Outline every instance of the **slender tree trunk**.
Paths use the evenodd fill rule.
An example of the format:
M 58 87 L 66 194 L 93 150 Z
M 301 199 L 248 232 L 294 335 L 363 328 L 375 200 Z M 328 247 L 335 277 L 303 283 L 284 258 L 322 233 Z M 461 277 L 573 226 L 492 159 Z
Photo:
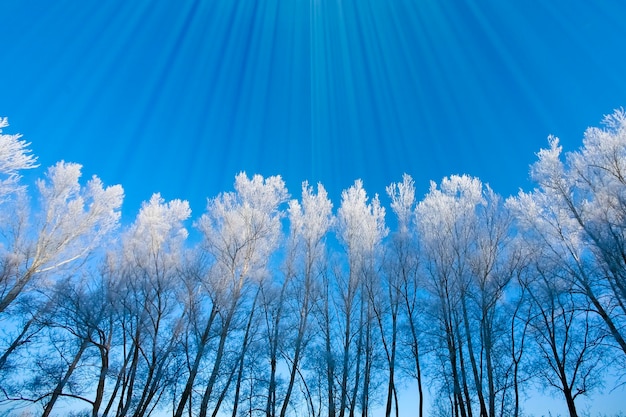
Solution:
M 98 379 L 98 384 L 96 390 L 96 396 L 93 404 L 92 413 L 92 417 L 98 417 L 99 410 L 103 400 L 105 387 L 106 379 L 109 369 L 109 350 L 110 348 L 113 330 L 111 325 L 110 333 L 107 338 L 106 345 L 98 345 L 101 361 L 101 366 Z
M 48 417 L 50 414 L 57 400 L 62 393 L 64 388 L 77 366 L 81 358 L 89 343 L 88 339 L 84 339 L 81 344 L 72 362 L 61 380 L 57 384 L 48 403 L 47 403 L 43 412 L 42 417 Z
M 386 417 L 390 417 L 391 413 L 392 405 L 392 395 L 395 394 L 395 357 L 396 353 L 397 323 L 397 315 L 395 312 L 392 316 L 392 329 L 391 354 L 389 364 L 389 377 L 387 393 Z M 397 412 L 396 413 L 396 417 L 398 417 Z
M 282 286 L 278 302 L 279 304 L 273 322 L 273 331 L 269 329 L 271 333 L 270 340 L 270 376 L 266 406 L 266 417 L 276 417 L 276 404 L 277 400 L 276 391 L 276 381 L 277 363 L 278 347 L 279 331 L 282 314 L 282 306 L 284 298 L 284 292 L 286 288 L 287 280 L 285 282 Z M 269 325 L 270 320 L 267 321 Z
M 122 393 L 120 397 L 120 405 L 117 412 L 118 417 L 126 417 L 132 401 L 132 397 L 139 360 L 139 341 L 140 335 L 139 324 L 137 324 L 137 328 L 131 349 L 132 349 L 133 353 L 129 376 L 128 379 L 124 378 L 122 389 Z M 124 404 L 124 396 L 126 398 Z
M 325 310 L 324 326 L 325 336 L 326 369 L 327 367 L 326 377 L 328 401 L 328 413 L 329 417 L 335 417 L 336 415 L 334 386 L 335 372 L 335 363 L 332 350 L 331 339 L 330 307 L 329 299 L 330 295 L 328 289 L 328 283 L 326 283 L 326 294 L 324 306 Z M 348 322 L 348 328 L 349 326 L 349 320 Z
M 27 321 L 19 335 L 16 338 L 2 355 L 0 358 L 0 371 L 4 367 L 10 354 L 14 352 L 18 347 L 26 343 L 27 343 L 28 338 L 24 339 L 28 332 L 31 326 L 38 318 L 38 314 L 36 314 Z
M 25 287 L 32 278 L 35 272 L 34 267 L 31 267 L 22 277 L 22 278 L 17 280 L 17 281 L 9 291 L 0 301 L 0 313 L 4 312 L 5 309 L 15 300 Z
M 412 348 L 413 358 L 415 362 L 416 374 L 418 393 L 419 398 L 418 401 L 419 417 L 423 417 L 423 396 L 422 377 L 420 356 L 419 343 L 417 333 L 413 320 L 413 309 L 409 307 L 408 302 L 408 298 L 406 298 L 407 306 L 407 311 L 409 318 L 410 322 L 409 326 L 411 331 L 412 343 Z
M 346 308 L 346 328 L 344 334 L 344 341 L 343 364 L 341 384 L 341 391 L 340 404 L 339 417 L 344 417 L 347 404 L 347 391 L 348 375 L 349 355 L 349 351 L 351 335 L 351 321 L 350 308 Z
M 465 405 L 459 377 L 457 365 L 457 353 L 454 332 L 450 318 L 446 318 L 446 333 L 448 352 L 452 373 L 454 398 L 456 403 L 455 408 L 459 410 L 461 417 L 466 417 Z
M 362 417 L 367 417 L 369 409 L 369 390 L 371 379 L 371 369 L 373 360 L 372 356 L 373 352 L 373 348 L 371 338 L 371 321 L 368 313 L 368 318 L 366 326 L 365 356 L 364 374 L 363 383 L 362 402 L 361 400 L 362 408 Z M 368 308 L 369 310 L 369 303 Z
M 115 401 L 115 399 L 123 380 L 126 377 L 124 376 L 127 367 L 132 355 L 134 354 L 132 350 L 125 355 L 124 361 L 121 369 L 116 379 L 116 383 L 112 392 L 110 398 L 104 411 L 101 417 L 107 417 Z
M 208 381 L 207 386 L 204 392 L 200 408 L 199 417 L 206 417 L 208 410 L 208 406 L 219 372 L 223 358 L 226 340 L 229 333 L 230 327 L 235 311 L 237 301 L 233 300 L 229 311 L 228 311 L 227 316 L 223 324 L 222 330 L 220 334 L 220 339 L 212 371 Z
M 197 375 L 208 341 L 211 329 L 215 318 L 217 314 L 217 308 L 215 304 L 213 304 L 208 320 L 201 336 L 197 354 L 195 358 L 180 399 L 174 417 L 182 417 L 185 407 L 191 400 L 191 395 L 195 379 Z
M 291 366 L 289 380 L 284 400 L 281 409 L 280 413 L 280 417 L 286 417 L 287 408 L 288 408 L 298 369 L 301 352 L 306 325 L 306 313 L 303 318 L 301 315 L 301 320 L 298 332 L 296 339 L 295 344 L 294 358 Z
M 482 380 L 479 374 L 478 368 L 473 348 L 473 343 L 468 314 L 467 310 L 465 293 L 461 297 L 462 312 L 464 328 L 465 329 L 468 352 L 471 367 L 477 394 L 479 400 L 480 412 L 481 417 L 488 417 L 483 391 Z M 469 395 L 466 388 L 466 395 L 469 401 Z
M 469 392 L 469 388 L 467 380 L 467 374 L 465 365 L 465 361 L 463 351 L 463 347 L 461 343 L 461 339 L 460 334 L 458 334 L 459 331 L 458 326 L 456 327 L 458 344 L 458 349 L 459 369 L 460 369 L 463 392 L 465 399 L 464 401 L 466 405 L 468 417 L 472 417 L 473 414 L 472 407 L 471 397 Z
M 483 312 L 484 321 L 481 325 L 483 331 L 483 338 L 485 350 L 486 368 L 487 372 L 489 403 L 489 416 L 495 417 L 495 398 L 496 396 L 494 380 L 494 373 L 492 357 L 493 351 L 492 353 L 493 340 L 492 342 L 491 320 L 488 312 Z
M 237 417 L 238 408 L 240 400 L 241 386 L 242 379 L 243 375 L 244 365 L 244 357 L 243 354 L 239 361 L 239 367 L 237 376 L 237 380 L 235 388 L 235 393 L 233 401 L 232 417 Z
M 354 417 L 354 412 L 356 407 L 358 390 L 361 377 L 361 364 L 363 353 L 363 335 L 364 313 L 364 302 L 361 298 L 360 307 L 358 336 L 356 350 L 356 361 L 355 378 L 354 385 L 352 390 L 350 407 L 349 408 L 349 417 Z M 347 389 L 347 383 L 346 385 L 346 391 Z
M 255 295 L 247 325 L 242 345 L 242 351 L 239 359 L 239 363 L 237 375 L 237 379 L 233 404 L 232 417 L 237 417 L 237 414 L 241 388 L 241 384 L 244 368 L 245 358 L 249 345 L 250 336 L 255 310 L 256 312 L 256 304 L 260 292 L 260 288 Z M 211 417 L 216 417 L 216 413 L 219 408 L 218 406 Z

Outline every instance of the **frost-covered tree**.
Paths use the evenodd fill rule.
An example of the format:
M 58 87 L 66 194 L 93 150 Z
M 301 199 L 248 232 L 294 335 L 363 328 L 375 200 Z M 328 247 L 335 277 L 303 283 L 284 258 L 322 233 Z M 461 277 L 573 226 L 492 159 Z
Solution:
M 414 225 L 415 193 L 415 185 L 413 179 L 405 173 L 401 182 L 393 183 L 386 188 L 387 193 L 391 200 L 391 207 L 397 219 L 397 229 L 390 237 L 384 263 L 385 269 L 380 290 L 372 293 L 375 312 L 388 365 L 389 378 L 387 388 L 386 417 L 391 415 L 392 403 L 395 403 L 395 415 L 399 414 L 397 396 L 396 370 L 399 366 L 399 343 L 404 342 L 408 348 L 407 354 L 411 358 L 410 373 L 417 381 L 419 417 L 423 416 L 424 397 L 422 375 L 421 343 L 420 336 L 420 310 L 422 302 L 420 298 L 421 285 L 419 281 L 419 256 Z M 402 324 L 404 331 L 399 330 Z
M 10 135 L 2 133 L 2 129 L 9 125 L 7 117 L 0 117 L 0 205 L 12 194 L 21 190 L 22 188 L 19 183 L 20 177 L 20 171 L 27 169 L 31 169 L 36 167 L 36 157 L 33 156 L 29 148 L 30 143 L 20 139 L 23 135 L 17 134 Z
M 373 320 L 373 309 L 367 294 L 367 287 L 372 285 L 378 278 L 379 263 L 382 239 L 389 233 L 385 223 L 385 209 L 381 205 L 377 194 L 370 202 L 361 180 L 356 180 L 354 185 L 342 192 L 341 203 L 337 215 L 336 233 L 345 251 L 347 266 L 347 270 L 337 273 L 337 283 L 339 310 L 342 315 L 340 325 L 342 332 L 339 412 L 339 416 L 343 417 L 347 409 L 352 417 L 359 406 L 366 416 L 369 406 L 373 363 L 374 359 Z
M 264 315 L 268 362 L 270 364 L 265 412 L 266 416 L 287 416 L 289 406 L 302 407 L 305 403 L 292 403 L 296 383 L 306 384 L 301 363 L 312 337 L 311 327 L 312 315 L 320 296 L 320 281 L 325 267 L 326 255 L 325 237 L 333 222 L 332 205 L 323 186 L 318 184 L 316 194 L 308 182 L 303 182 L 301 201 L 291 200 L 288 208 L 289 232 L 286 241 L 282 274 L 274 274 L 272 279 L 264 280 L 261 287 L 263 317 Z M 314 412 L 311 397 L 305 394 L 305 401 L 310 413 Z M 281 395 L 279 380 L 284 380 L 284 394 Z
M 212 354 L 213 361 L 203 391 L 199 413 L 200 417 L 205 417 L 217 383 L 218 377 L 222 375 L 226 344 L 239 309 L 252 288 L 260 282 L 268 273 L 269 260 L 279 244 L 282 231 L 281 219 L 283 215 L 281 206 L 289 197 L 283 181 L 279 176 L 264 178 L 258 174 L 249 179 L 245 173 L 239 173 L 235 179 L 235 191 L 221 194 L 217 197 L 209 200 L 206 211 L 196 223 L 204 239 L 202 248 L 208 258 L 209 266 L 202 286 L 211 299 L 212 306 L 198 344 L 194 359 L 176 411 L 176 417 L 182 416 L 192 393 L 196 376 L 205 353 L 211 330 L 216 332 L 218 340 L 216 350 Z
M 0 278 L 0 314 L 4 311 L 33 280 L 39 280 L 38 285 L 47 285 L 43 279 L 47 273 L 83 260 L 89 255 L 118 224 L 123 196 L 122 186 L 104 187 L 100 179 L 95 176 L 84 185 L 80 185 L 81 166 L 73 163 L 60 162 L 47 170 L 46 178 L 38 181 L 39 200 L 37 209 L 32 215 L 24 205 L 17 211 L 3 236 L 4 245 L 0 255 L 3 267 Z
M 471 240 L 475 227 L 475 217 L 476 207 L 483 203 L 482 185 L 478 179 L 462 176 L 445 177 L 439 187 L 432 181 L 429 193 L 417 204 L 416 215 L 419 237 L 428 278 L 427 287 L 431 294 L 435 310 L 434 314 L 438 324 L 436 341 L 446 353 L 442 355 L 447 384 L 443 386 L 444 392 L 450 396 L 451 407 L 449 411 L 452 415 L 465 417 L 471 407 L 471 399 L 468 386 L 468 374 L 466 352 L 463 348 L 465 341 L 461 331 L 463 326 L 461 305 L 469 286 L 468 261 L 471 249 Z
M 621 109 L 604 118 L 605 128 L 589 128 L 585 133 L 582 147 L 577 151 L 568 153 L 562 159 L 562 149 L 557 138 L 550 136 L 549 147 L 538 152 L 538 160 L 531 168 L 531 177 L 539 185 L 530 193 L 521 192 L 508 203 L 515 212 L 526 235 L 528 245 L 540 245 L 553 263 L 566 271 L 574 289 L 584 294 L 592 304 L 594 310 L 602 319 L 608 332 L 615 342 L 615 347 L 626 354 L 626 334 L 623 329 L 626 322 L 626 158 L 626 113 Z
M 512 245 L 510 216 L 505 209 L 499 196 L 477 179 L 466 176 L 453 176 L 444 179 L 438 187 L 433 182 L 428 194 L 418 205 L 416 210 L 419 236 L 431 293 L 433 298 L 437 319 L 440 325 L 441 345 L 447 352 L 446 368 L 452 385 L 444 388 L 451 389 L 453 414 L 462 416 L 472 414 L 476 406 L 481 416 L 493 416 L 501 412 L 506 396 L 507 382 L 508 356 L 504 355 L 507 326 L 502 304 L 505 289 L 516 271 L 518 257 Z
M 183 287 L 180 271 L 183 265 L 183 251 L 188 232 L 184 226 L 191 213 L 187 202 L 179 200 L 166 201 L 158 194 L 154 194 L 148 202 L 143 203 L 135 221 L 123 235 L 119 252 L 110 254 L 115 270 L 111 284 L 117 294 L 117 303 L 121 307 L 120 322 L 123 333 L 124 364 L 117 378 L 120 383 L 117 415 L 143 416 L 153 409 L 165 390 L 171 389 L 171 374 L 174 364 L 174 354 L 179 344 L 185 316 L 185 306 L 179 302 Z

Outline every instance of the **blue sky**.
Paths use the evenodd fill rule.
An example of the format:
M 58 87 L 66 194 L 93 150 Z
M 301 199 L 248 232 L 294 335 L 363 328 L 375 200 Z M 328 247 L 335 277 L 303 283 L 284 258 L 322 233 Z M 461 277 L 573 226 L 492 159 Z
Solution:
M 204 209 L 206 198 L 231 189 L 236 172 L 283 175 L 293 196 L 298 196 L 302 180 L 324 183 L 338 207 L 340 191 L 361 177 L 369 194 L 380 193 L 405 172 L 413 175 L 421 195 L 427 191 L 429 180 L 462 173 L 477 176 L 505 196 L 529 187 L 528 167 L 550 133 L 559 136 L 566 151 L 579 147 L 585 127 L 598 124 L 604 115 L 626 104 L 626 2 L 619 0 L 216 0 L 204 1 L 0 0 L 0 115 L 9 117 L 8 133 L 21 132 L 30 143 L 43 168 L 62 159 L 83 164 L 85 175 L 99 175 L 106 184 L 122 184 L 126 192 L 125 215 L 133 217 L 141 202 L 159 191 L 166 198 L 189 199 L 196 219 Z
M 516 192 L 519 187 L 528 188 L 528 167 L 549 134 L 559 135 L 566 150 L 579 147 L 584 129 L 626 103 L 625 1 L 458 0 L 245 0 L 178 1 L 2 0 L 0 4 L 2 50 L 0 54 L 0 114 L 9 117 L 9 133 L 22 132 L 44 167 L 62 159 L 82 163 L 86 175 L 98 174 L 108 184 L 121 183 L 126 191 L 126 212 L 132 213 L 157 190 L 167 198 L 188 198 L 197 217 L 210 196 L 231 189 L 235 173 L 282 174 L 293 196 L 298 195 L 301 181 L 323 182 L 334 199 L 357 178 L 363 178 L 367 192 L 384 194 L 384 187 L 406 172 L 413 176 L 422 195 L 431 181 L 459 172 L 477 176 L 505 196 Z

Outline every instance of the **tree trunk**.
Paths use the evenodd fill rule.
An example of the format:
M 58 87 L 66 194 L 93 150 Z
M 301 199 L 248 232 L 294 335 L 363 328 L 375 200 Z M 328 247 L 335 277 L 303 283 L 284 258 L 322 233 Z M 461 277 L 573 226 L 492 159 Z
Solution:
M 93 405 L 92 417 L 98 417 L 99 410 L 103 400 L 104 396 L 105 385 L 106 379 L 109 369 L 109 350 L 111 342 L 113 330 L 112 325 L 109 334 L 106 341 L 106 345 L 98 345 L 101 361 L 101 368 L 99 373 L 98 384 L 96 390 L 96 396 Z
M 484 398 L 482 383 L 482 380 L 479 373 L 473 348 L 473 343 L 466 303 L 466 298 L 465 294 L 461 294 L 461 300 L 463 320 L 466 337 L 468 352 L 478 398 L 479 399 L 480 413 L 481 417 L 488 417 L 487 410 Z M 466 395 L 469 400 L 469 395 L 466 388 Z
M 17 280 L 17 281 L 9 291 L 0 301 L 0 313 L 4 312 L 4 311 L 18 296 L 24 288 L 32 278 L 35 272 L 33 265 L 24 275 L 22 278 Z
M 17 348 L 25 343 L 27 343 L 28 339 L 23 340 L 32 324 L 37 320 L 38 314 L 36 314 L 27 321 L 24 327 L 20 333 L 3 354 L 0 358 L 0 371 L 4 367 L 11 353 L 15 351 Z
M 217 309 L 215 304 L 213 304 L 207 323 L 200 338 L 200 342 L 196 356 L 188 377 L 185 387 L 181 395 L 178 406 L 174 415 L 174 417 L 182 417 L 185 407 L 190 399 L 195 379 L 199 370 L 200 364 L 207 344 L 214 319 L 217 314 Z
M 571 389 L 569 387 L 565 387 L 563 391 L 566 401 L 570 417 L 578 417 L 578 416 L 574 400 Z
M 223 358 L 226 340 L 230 329 L 231 322 L 235 312 L 236 304 L 236 300 L 233 300 L 220 334 L 220 339 L 213 368 L 203 395 L 199 413 L 199 417 L 207 417 L 208 406 L 213 389 L 217 379 Z
M 88 339 L 84 339 L 81 344 L 78 351 L 69 367 L 61 380 L 57 384 L 48 403 L 47 403 L 43 413 L 41 417 L 48 417 L 50 414 L 57 400 L 62 393 L 63 390 L 69 379 L 76 368 L 81 358 L 89 343 Z
M 328 411 L 328 417 L 336 417 L 334 385 L 335 373 L 335 364 L 332 351 L 331 339 L 330 312 L 329 298 L 330 296 L 328 289 L 328 283 L 326 283 L 325 312 L 325 340 L 326 366 L 327 370 L 326 375 L 327 379 Z
M 122 385 L 122 392 L 120 398 L 120 405 L 117 411 L 117 417 L 126 417 L 132 401 L 132 395 L 134 387 L 134 384 L 138 367 L 140 346 L 139 348 L 139 339 L 140 335 L 139 326 L 138 324 L 136 332 L 132 345 L 133 355 L 128 380 L 124 377 Z M 125 404 L 124 401 L 124 397 L 126 397 Z
M 123 375 L 126 371 L 126 367 L 127 367 L 131 357 L 133 354 L 132 350 L 125 355 L 124 361 L 121 369 L 116 379 L 116 383 L 112 393 L 105 409 L 101 417 L 107 417 L 110 410 L 113 406 L 114 401 L 115 403 L 115 398 L 119 389 L 122 384 L 122 380 L 125 378 Z

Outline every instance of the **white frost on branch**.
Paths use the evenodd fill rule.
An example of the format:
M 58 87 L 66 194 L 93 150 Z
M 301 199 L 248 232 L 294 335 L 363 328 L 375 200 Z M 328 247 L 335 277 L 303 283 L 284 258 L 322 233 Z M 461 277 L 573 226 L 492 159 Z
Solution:
M 2 133 L 2 128 L 9 126 L 7 117 L 0 117 L 0 203 L 10 194 L 19 191 L 21 188 L 19 184 L 20 177 L 19 172 L 26 169 L 31 169 L 37 167 L 36 157 L 31 154 L 31 150 L 29 149 L 30 143 L 19 139 L 23 136 L 19 134 L 10 135 Z

